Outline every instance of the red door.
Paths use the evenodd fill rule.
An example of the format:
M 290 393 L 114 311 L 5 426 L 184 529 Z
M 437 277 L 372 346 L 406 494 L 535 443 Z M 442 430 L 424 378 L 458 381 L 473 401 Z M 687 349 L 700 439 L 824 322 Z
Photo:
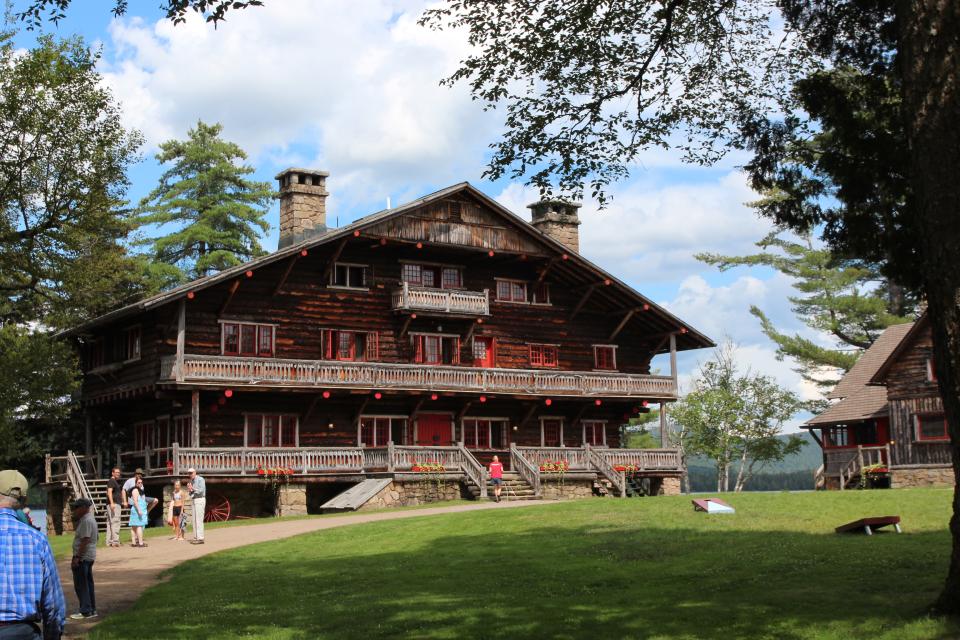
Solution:
M 495 349 L 494 338 L 490 337 L 473 337 L 473 352 L 474 366 L 486 368 L 491 368 L 495 366 Z
M 417 417 L 417 439 L 416 444 L 419 446 L 448 446 L 452 444 L 451 433 L 451 419 L 449 415 L 445 414 L 422 414 Z

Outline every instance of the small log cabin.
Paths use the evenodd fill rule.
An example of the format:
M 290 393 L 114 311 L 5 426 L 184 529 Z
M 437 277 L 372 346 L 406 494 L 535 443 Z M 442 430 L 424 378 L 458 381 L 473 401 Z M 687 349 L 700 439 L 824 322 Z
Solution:
M 531 205 L 531 224 L 464 182 L 403 205 L 370 215 L 339 229 L 326 226 L 326 172 L 292 168 L 279 174 L 280 240 L 277 252 L 110 312 L 66 333 L 80 352 L 83 364 L 82 404 L 87 420 L 89 457 L 94 433 L 107 429 L 125 443 L 121 452 L 111 452 L 126 473 L 143 466 L 150 482 L 165 484 L 192 466 L 207 478 L 211 494 L 207 509 L 221 507 L 238 514 L 313 512 L 346 487 L 371 478 L 391 480 L 374 504 L 411 503 L 427 498 L 415 488 L 424 468 L 440 469 L 450 497 L 487 495 L 486 466 L 496 454 L 505 462 L 517 491 L 532 498 L 551 494 L 553 485 L 541 476 L 562 460 L 565 492 L 593 493 L 676 492 L 684 467 L 678 450 L 622 450 L 619 426 L 636 413 L 677 400 L 676 351 L 712 346 L 709 338 L 578 254 L 578 204 L 546 200 Z M 254 489 L 279 473 L 283 479 L 274 503 L 265 505 Z M 660 353 L 671 354 L 667 375 L 651 373 L 651 360 Z M 54 467 L 48 482 L 67 481 Z
M 868 484 L 898 487 L 955 484 L 945 416 L 933 365 L 932 339 L 929 318 L 925 313 L 916 322 L 892 326 L 882 334 L 838 384 L 828 397 L 839 401 L 804 425 L 823 447 L 824 461 L 817 474 L 817 488 L 842 489 Z

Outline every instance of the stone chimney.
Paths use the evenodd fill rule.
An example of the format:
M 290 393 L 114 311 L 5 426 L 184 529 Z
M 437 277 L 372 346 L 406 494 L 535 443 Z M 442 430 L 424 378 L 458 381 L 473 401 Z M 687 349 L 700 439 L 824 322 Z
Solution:
M 280 223 L 279 248 L 282 249 L 327 231 L 326 218 L 326 197 L 329 195 L 324 186 L 329 172 L 297 168 L 289 168 L 276 175 L 279 184 L 280 204 Z
M 555 200 L 544 200 L 528 205 L 532 213 L 532 225 L 540 231 L 574 251 L 579 253 L 579 234 L 578 227 L 580 223 L 577 210 L 583 205 L 577 203 L 553 199 Z

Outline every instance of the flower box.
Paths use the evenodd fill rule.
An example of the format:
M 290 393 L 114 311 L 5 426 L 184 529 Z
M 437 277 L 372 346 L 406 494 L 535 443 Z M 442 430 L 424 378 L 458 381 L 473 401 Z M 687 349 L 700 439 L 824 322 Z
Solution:
M 615 465 L 614 470 L 618 472 L 633 473 L 639 471 L 638 465 Z
M 540 465 L 539 469 L 541 472 L 560 473 L 566 473 L 569 469 L 569 463 L 564 460 L 558 460 L 554 461 L 548 460 Z

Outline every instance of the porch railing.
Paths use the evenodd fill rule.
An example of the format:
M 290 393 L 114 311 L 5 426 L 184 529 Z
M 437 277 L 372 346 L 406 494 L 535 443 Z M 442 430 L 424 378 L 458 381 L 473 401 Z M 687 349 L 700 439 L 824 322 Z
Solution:
M 585 449 L 572 447 L 516 447 L 522 456 L 538 469 L 546 463 L 560 461 L 565 462 L 570 471 L 590 469 Z
M 603 454 L 603 450 L 597 450 L 586 446 L 586 450 L 588 461 L 592 467 L 611 482 L 618 491 L 618 495 L 622 498 L 626 498 L 626 480 L 624 471 L 617 471 L 614 467 Z
M 450 313 L 461 313 L 473 315 L 489 315 L 489 290 L 478 291 L 450 290 L 410 286 L 405 281 L 401 287 L 392 292 L 392 305 L 394 309 L 401 310 L 424 311 L 436 311 Z
M 87 477 L 96 478 L 101 477 L 102 469 L 102 459 L 99 453 L 92 455 L 79 455 L 69 450 L 67 455 L 60 456 L 46 455 L 45 460 L 45 479 L 46 483 L 55 482 L 69 482 L 69 474 L 70 458 L 74 458 L 81 474 Z
M 677 396 L 673 377 L 652 375 L 577 371 L 556 371 L 423 365 L 418 364 L 355 362 L 238 357 L 230 356 L 184 355 L 181 376 L 177 377 L 175 356 L 165 357 L 161 363 L 161 378 L 195 383 L 266 384 L 302 386 L 413 390 L 518 393 L 537 395 L 553 395 L 642 397 L 671 399 Z
M 888 465 L 890 458 L 890 444 L 881 446 L 858 446 L 849 459 L 839 470 L 840 489 L 844 490 L 851 481 L 861 477 L 865 468 L 880 465 Z
M 542 492 L 539 468 L 526 459 L 516 446 L 512 442 L 510 447 L 511 465 L 511 469 L 519 474 L 534 491 L 534 495 L 538 497 L 542 496 Z
M 652 472 L 681 473 L 684 469 L 683 457 L 680 449 L 611 449 L 604 447 L 518 447 L 511 444 L 512 463 L 528 482 L 535 472 L 539 480 L 541 466 L 548 462 L 564 461 L 569 471 L 594 471 L 605 476 L 614 484 L 621 495 L 625 495 L 626 491 L 625 473 L 616 469 L 622 467 L 635 469 L 637 473 Z M 525 463 L 529 468 L 524 476 L 523 467 Z

